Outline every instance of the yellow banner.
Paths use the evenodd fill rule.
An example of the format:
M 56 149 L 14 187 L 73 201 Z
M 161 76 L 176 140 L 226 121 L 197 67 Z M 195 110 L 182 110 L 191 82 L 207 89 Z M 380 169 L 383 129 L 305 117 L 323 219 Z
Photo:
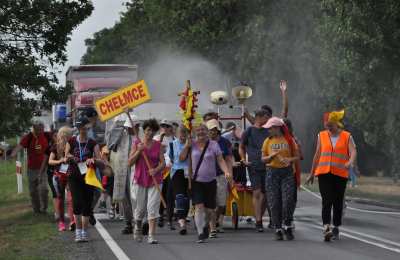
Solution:
M 96 100 L 95 104 L 99 117 L 101 121 L 105 121 L 110 119 L 126 111 L 126 109 L 136 107 L 152 99 L 151 98 L 148 88 L 144 80 L 140 81 L 126 87 L 124 87 L 109 95 Z

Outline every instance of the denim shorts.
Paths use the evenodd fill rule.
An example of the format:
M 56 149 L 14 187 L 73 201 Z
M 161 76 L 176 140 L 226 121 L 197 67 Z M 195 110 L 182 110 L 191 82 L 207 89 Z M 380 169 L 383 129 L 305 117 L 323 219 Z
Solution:
M 262 170 L 263 169 L 256 169 L 252 167 L 249 167 L 249 176 L 251 184 L 252 189 L 254 190 L 261 189 L 261 193 L 265 193 L 266 189 L 265 187 L 266 175 L 266 169 Z

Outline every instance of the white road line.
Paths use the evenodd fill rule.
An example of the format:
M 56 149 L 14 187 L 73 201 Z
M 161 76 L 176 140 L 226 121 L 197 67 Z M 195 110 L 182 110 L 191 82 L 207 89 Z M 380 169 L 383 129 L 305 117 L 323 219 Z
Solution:
M 365 213 L 380 214 L 396 215 L 400 215 L 400 212 L 394 211 L 380 211 L 370 210 L 360 209 L 348 206 L 348 207 L 345 208 L 351 210 Z M 317 198 L 321 199 L 321 196 L 315 192 L 312 191 L 308 189 L 302 185 L 301 184 L 301 188 L 313 196 Z
M 372 235 L 371 235 L 364 233 L 352 230 L 345 228 L 341 228 L 341 230 L 355 234 L 361 236 L 375 240 L 381 242 L 388 244 L 390 244 L 396 246 L 400 248 L 400 243 L 394 242 L 393 241 L 382 238 Z
M 350 207 L 348 205 L 347 209 L 360 212 L 366 213 L 381 214 L 396 215 L 400 215 L 400 212 L 386 211 L 379 211 L 367 210 L 361 209 Z
M 389 244 L 400 248 L 400 243 L 399 243 L 386 239 L 372 235 L 367 234 L 362 232 L 355 231 L 351 229 L 341 227 L 340 230 L 349 233 L 353 233 L 351 234 L 356 235 L 371 239 L 387 244 Z M 308 221 L 306 222 L 301 222 L 303 221 L 299 220 L 300 223 L 304 223 L 317 226 L 321 229 L 323 225 L 322 222 L 316 221 L 313 219 L 309 217 L 307 217 Z
M 99 221 L 98 220 L 95 226 L 95 227 L 99 233 L 111 250 L 118 260 L 130 260 L 130 259 L 118 245 L 115 241 Z
M 375 242 L 362 238 L 350 234 L 345 232 L 341 232 L 340 235 L 346 237 L 368 244 L 381 248 L 400 254 L 400 249 L 398 248 L 393 247 L 385 245 L 385 244 Z M 315 228 L 321 230 L 321 226 L 314 224 L 308 223 L 304 223 L 302 224 L 307 225 Z
M 321 199 L 321 196 L 314 192 L 313 192 L 307 188 L 302 185 L 300 187 L 304 190 L 312 195 L 317 198 Z

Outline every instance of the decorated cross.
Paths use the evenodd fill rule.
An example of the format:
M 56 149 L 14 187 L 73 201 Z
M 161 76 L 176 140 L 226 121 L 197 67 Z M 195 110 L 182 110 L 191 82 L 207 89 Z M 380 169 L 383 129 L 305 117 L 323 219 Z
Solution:
M 193 125 L 193 120 L 199 117 L 199 116 L 196 111 L 198 98 L 197 97 L 200 93 L 200 91 L 193 91 L 189 80 L 187 80 L 185 84 L 185 90 L 181 93 L 178 94 L 181 98 L 179 106 L 181 111 L 182 117 L 182 122 L 185 127 L 190 131 L 192 131 Z

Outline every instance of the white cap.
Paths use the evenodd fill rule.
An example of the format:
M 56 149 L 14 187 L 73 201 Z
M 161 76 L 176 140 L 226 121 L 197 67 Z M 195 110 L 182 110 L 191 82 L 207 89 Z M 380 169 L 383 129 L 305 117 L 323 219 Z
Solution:
M 125 115 L 126 119 L 124 125 L 124 127 L 131 128 L 133 128 L 131 123 L 130 120 L 127 115 Z M 135 114 L 130 113 L 130 116 L 134 124 L 138 124 L 140 123 L 136 120 L 138 120 L 138 116 L 134 115 Z
M 172 126 L 172 122 L 166 119 L 163 119 L 162 121 L 161 119 L 160 126 L 165 125 Z
M 215 119 L 212 119 L 208 121 L 207 120 L 206 125 L 209 131 L 210 130 L 216 128 L 217 128 L 218 131 L 222 130 L 220 128 L 219 122 Z

